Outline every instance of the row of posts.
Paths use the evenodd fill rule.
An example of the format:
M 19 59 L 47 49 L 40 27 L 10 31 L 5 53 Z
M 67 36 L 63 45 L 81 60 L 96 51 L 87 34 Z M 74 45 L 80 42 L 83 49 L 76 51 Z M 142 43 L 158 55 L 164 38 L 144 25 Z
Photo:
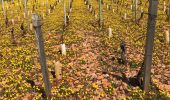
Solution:
M 153 45 L 155 29 L 156 21 L 157 9 L 158 1 L 156 0 L 151 0 L 150 3 L 149 9 L 149 13 L 152 13 L 149 15 L 148 22 L 148 27 L 146 43 L 145 55 L 144 62 L 144 68 L 145 66 L 144 73 L 145 73 L 144 78 L 144 90 L 147 92 L 149 90 L 150 78 L 150 74 L 152 61 L 152 57 Z M 43 75 L 43 80 L 45 84 L 45 88 L 46 94 L 49 99 L 51 98 L 51 85 L 49 79 L 48 70 L 46 65 L 46 61 L 44 47 L 44 42 L 43 35 L 41 31 L 41 17 L 36 14 L 34 14 L 32 15 L 33 25 L 35 29 L 37 42 L 38 51 L 39 49 L 40 62 Z M 99 0 L 99 17 L 100 27 L 102 24 L 102 7 L 101 0 Z M 65 2 L 64 5 L 64 24 L 65 28 L 67 26 L 67 22 L 66 13 Z M 25 6 L 25 8 L 25 14 L 27 11 Z M 24 3 L 26 7 L 26 0 L 25 1 Z M 2 6 L 3 10 L 4 12 L 4 6 Z M 2 0 L 2 4 L 3 4 L 3 0 Z M 110 28 L 109 31 L 111 31 Z M 136 5 L 135 7 L 136 10 Z M 134 3 L 136 4 L 136 2 Z M 166 34 L 168 34 L 167 32 Z M 167 39 L 168 41 L 168 38 Z
M 48 69 L 46 64 L 46 60 L 44 46 L 44 42 L 43 35 L 41 31 L 41 25 L 42 25 L 40 16 L 36 14 L 33 14 L 32 17 L 33 23 L 33 27 L 34 25 L 36 35 L 37 45 L 39 52 L 40 62 L 43 76 L 43 80 L 45 85 L 45 91 L 46 95 L 49 100 L 51 99 L 51 85 L 49 80 Z M 63 30 L 64 32 L 67 25 L 66 9 L 65 2 L 64 3 L 63 7 L 64 5 L 64 28 Z M 66 51 L 64 51 L 63 52 L 63 48 L 66 49 L 63 41 L 62 39 L 61 49 L 62 47 L 62 55 L 63 53 L 64 52 L 66 55 Z M 71 11 L 72 1 L 70 0 L 69 5 L 69 12 Z

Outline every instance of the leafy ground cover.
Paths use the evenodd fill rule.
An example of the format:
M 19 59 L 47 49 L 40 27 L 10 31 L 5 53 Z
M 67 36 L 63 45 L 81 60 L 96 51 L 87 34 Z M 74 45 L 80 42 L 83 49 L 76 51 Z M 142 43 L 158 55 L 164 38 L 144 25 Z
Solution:
M 54 70 L 54 62 L 60 61 L 62 64 L 62 76 L 61 80 L 54 79 L 50 72 L 50 81 L 52 85 L 52 99 L 62 99 L 66 100 L 75 99 L 96 99 L 94 100 L 103 99 L 109 100 L 110 99 L 116 100 L 126 99 L 130 100 L 139 99 L 144 99 L 144 94 L 140 88 L 135 84 L 129 83 L 129 79 L 137 74 L 143 61 L 144 50 L 147 26 L 147 13 L 138 25 L 135 25 L 132 19 L 130 7 L 131 2 L 125 1 L 128 5 L 126 8 L 124 4 L 119 5 L 118 12 L 116 4 L 106 0 L 103 5 L 103 16 L 104 26 L 102 30 L 99 29 L 97 21 L 94 14 L 89 11 L 87 5 L 85 5 L 83 0 L 74 0 L 72 12 L 71 11 L 69 25 L 64 35 L 64 42 L 67 48 L 67 55 L 63 57 L 60 53 L 60 47 L 63 22 L 63 1 L 57 4 L 56 8 L 48 15 L 45 15 L 46 9 L 43 3 L 39 2 L 35 4 L 38 8 L 34 11 L 44 16 L 42 30 L 44 34 L 46 58 L 49 71 Z M 6 100 L 13 99 L 33 98 L 38 100 L 42 98 L 43 81 L 42 78 L 41 68 L 39 64 L 39 60 L 36 44 L 35 35 L 34 31 L 28 29 L 31 22 L 31 18 L 23 19 L 23 10 L 19 8 L 17 1 L 15 5 L 11 3 L 8 12 L 9 20 L 15 19 L 15 25 L 11 25 L 7 28 L 5 28 L 4 18 L 1 11 L 0 35 L 1 33 L 0 42 L 0 84 L 0 99 Z M 150 95 L 150 99 L 162 100 L 166 100 L 170 99 L 170 52 L 170 48 L 169 44 L 166 44 L 164 40 L 164 34 L 165 28 L 170 24 L 166 21 L 166 17 L 162 15 L 163 11 L 163 1 L 160 1 L 157 22 L 157 26 L 153 59 L 152 74 L 152 82 Z M 127 59 L 130 64 L 124 65 L 120 64 L 117 59 L 120 58 L 120 46 L 121 40 L 125 40 L 127 51 Z M 98 2 L 95 0 L 92 1 L 93 10 L 98 14 Z M 24 27 L 26 27 L 26 34 L 22 34 L 20 31 L 20 26 L 23 20 L 24 20 Z M 14 36 L 16 40 L 16 45 L 12 44 L 13 40 L 11 36 L 11 30 L 14 26 Z M 113 30 L 113 37 L 108 39 L 108 29 L 110 26 Z M 147 12 L 148 2 L 143 2 L 139 9 L 143 6 L 144 12 Z M 34 80 L 36 87 L 32 88 L 30 84 L 25 80 Z M 33 2 L 29 1 L 28 8 L 31 9 Z M 107 9 L 107 4 L 111 4 L 112 10 Z M 127 13 L 127 20 L 124 19 L 124 14 Z M 48 3 L 53 4 L 56 0 L 52 0 Z M 21 16 L 19 21 L 17 16 Z M 65 5 L 69 5 L 67 1 Z M 141 15 L 138 12 L 138 17 Z M 29 17 L 31 17 L 30 13 Z

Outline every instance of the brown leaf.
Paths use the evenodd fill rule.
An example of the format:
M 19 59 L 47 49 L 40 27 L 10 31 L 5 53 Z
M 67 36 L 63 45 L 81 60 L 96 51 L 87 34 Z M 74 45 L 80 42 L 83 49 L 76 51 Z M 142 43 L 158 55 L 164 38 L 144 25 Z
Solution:
M 97 75 L 94 73 L 92 73 L 91 76 L 93 78 L 97 78 Z
M 164 85 L 164 89 L 168 91 L 170 91 L 170 85 Z
M 81 76 L 81 72 L 79 70 L 76 74 L 76 76 L 80 77 Z
M 29 94 L 26 94 L 23 100 L 33 100 L 34 96 L 32 94 L 28 93 Z
M 111 86 L 111 85 L 108 81 L 107 79 L 103 79 L 102 82 L 103 87 L 106 88 Z
M 102 80 L 104 77 L 105 76 L 101 75 L 97 77 L 98 80 Z
M 42 87 L 42 84 L 39 82 L 35 82 L 35 85 L 39 87 Z
M 161 77 L 161 75 L 155 75 L 155 77 L 160 79 Z

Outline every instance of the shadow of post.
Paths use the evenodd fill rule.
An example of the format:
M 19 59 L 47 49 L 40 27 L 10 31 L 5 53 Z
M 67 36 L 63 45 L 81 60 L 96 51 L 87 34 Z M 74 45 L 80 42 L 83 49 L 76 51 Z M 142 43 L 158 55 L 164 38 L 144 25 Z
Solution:
M 127 84 L 135 87 L 139 86 L 141 90 L 142 89 L 143 90 L 141 82 L 140 83 L 141 79 L 140 81 L 136 76 L 128 78 L 126 76 L 123 72 L 122 74 L 121 72 L 122 76 L 112 74 L 110 75 L 118 80 L 122 80 L 121 81 Z

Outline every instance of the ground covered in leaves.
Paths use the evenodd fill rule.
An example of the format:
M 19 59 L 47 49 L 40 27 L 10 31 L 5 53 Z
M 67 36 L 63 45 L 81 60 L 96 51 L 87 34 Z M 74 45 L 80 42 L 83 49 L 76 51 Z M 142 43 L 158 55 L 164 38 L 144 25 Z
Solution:
M 64 35 L 64 42 L 67 48 L 67 55 L 62 57 L 60 49 L 62 29 L 64 21 L 63 20 L 63 2 L 58 3 L 56 7 L 49 15 L 45 15 L 45 5 L 38 0 L 39 2 L 35 4 L 37 8 L 34 12 L 44 15 L 42 29 L 44 35 L 45 49 L 47 62 L 52 90 L 52 99 L 56 100 L 57 99 L 68 100 L 83 99 L 88 100 L 92 99 L 97 100 L 119 100 L 124 99 L 133 100 L 137 99 L 141 100 L 144 98 L 144 94 L 140 88 L 134 84 L 129 82 L 130 79 L 136 75 L 140 68 L 143 61 L 145 41 L 145 36 L 147 28 L 147 14 L 144 17 L 138 26 L 132 20 L 130 6 L 130 2 L 126 0 L 118 6 L 114 3 L 109 2 L 109 0 L 104 1 L 103 10 L 104 25 L 102 29 L 99 28 L 98 23 L 98 3 L 96 0 L 92 0 L 93 13 L 89 12 L 88 6 L 84 4 L 84 0 L 74 0 L 71 14 L 69 24 Z M 15 19 L 15 24 L 5 28 L 2 12 L 1 11 L 0 35 L 1 33 L 0 42 L 0 99 L 6 100 L 10 99 L 13 100 L 27 98 L 42 99 L 42 92 L 32 87 L 26 80 L 33 80 L 35 83 L 37 88 L 41 89 L 44 85 L 43 84 L 41 69 L 39 62 L 38 51 L 36 47 L 36 40 L 34 31 L 29 29 L 31 19 L 23 19 L 23 9 L 19 9 L 17 1 L 15 4 L 9 4 L 11 5 L 8 9 L 8 15 L 11 24 L 11 19 Z M 150 99 L 160 100 L 166 100 L 170 99 L 170 45 L 165 43 L 164 38 L 164 32 L 167 27 L 169 27 L 169 23 L 165 19 L 165 15 L 162 15 L 163 11 L 163 2 L 160 2 L 158 11 L 157 26 L 155 38 L 155 44 L 153 56 L 152 77 L 152 82 L 151 86 Z M 124 40 L 126 44 L 128 64 L 124 65 L 119 63 L 120 53 L 120 45 L 122 40 Z M 62 65 L 62 75 L 60 80 L 55 79 L 50 72 L 54 70 L 54 62 L 58 61 L 60 61 Z M 21 34 L 20 27 L 22 20 L 24 20 L 24 25 L 26 29 L 26 34 Z M 148 3 L 143 2 L 139 7 L 139 11 L 142 8 L 147 13 Z M 11 38 L 11 28 L 14 27 L 14 36 L 16 40 L 16 45 L 12 44 L 13 40 Z M 108 29 L 109 27 L 113 29 L 113 37 L 109 38 L 108 35 Z M 28 8 L 31 9 L 33 2 L 28 3 Z M 111 10 L 107 9 L 107 4 L 111 4 Z M 124 19 L 124 14 L 127 13 L 127 19 Z M 55 0 L 52 0 L 48 3 L 53 4 Z M 125 7 L 125 3 L 127 3 L 128 7 Z M 140 12 L 138 12 L 138 17 L 140 16 Z M 16 16 L 20 16 L 21 20 Z M 31 13 L 28 17 L 31 18 Z M 68 2 L 66 2 L 67 6 Z

